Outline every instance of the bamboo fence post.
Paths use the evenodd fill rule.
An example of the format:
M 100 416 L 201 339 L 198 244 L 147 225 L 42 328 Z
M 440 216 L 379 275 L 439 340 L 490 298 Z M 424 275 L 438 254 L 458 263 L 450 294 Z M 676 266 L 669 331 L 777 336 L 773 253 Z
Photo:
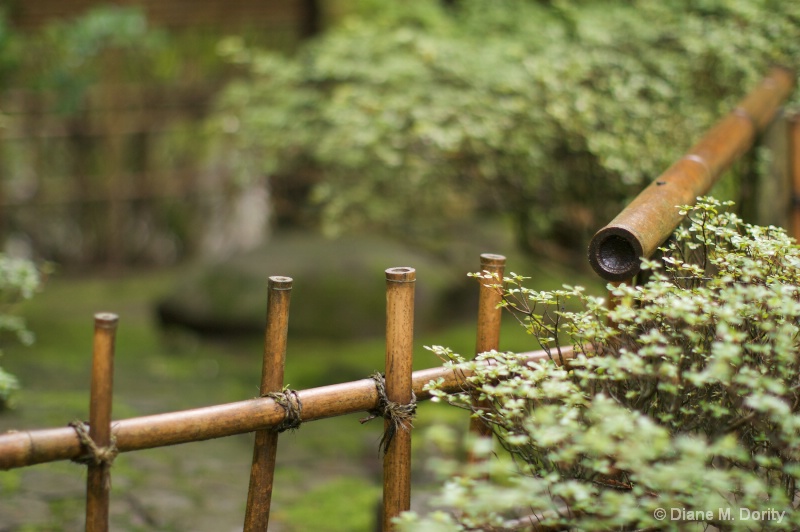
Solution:
M 499 348 L 502 312 L 502 308 L 498 306 L 502 299 L 502 295 L 496 289 L 486 286 L 495 282 L 481 279 L 480 281 L 477 326 L 476 355 Z M 486 272 L 497 275 L 498 279 L 496 282 L 502 283 L 504 272 L 506 256 L 489 253 L 480 255 L 480 273 Z M 472 434 L 479 437 L 492 437 L 492 428 L 479 417 L 473 417 L 470 421 L 469 429 Z M 488 408 L 489 404 L 486 400 L 480 401 L 478 397 L 473 394 L 473 405 L 478 408 Z M 478 460 L 470 453 L 468 460 L 473 463 Z
M 790 159 L 790 170 L 792 191 L 791 206 L 792 204 L 791 217 L 791 235 L 796 239 L 800 240 L 800 113 L 796 113 L 787 119 L 788 131 L 788 151 Z
M 403 405 L 413 402 L 412 381 L 414 302 L 416 273 L 414 268 L 399 267 L 386 269 L 386 295 L 387 305 L 386 328 L 386 395 L 389 401 Z M 402 512 L 410 509 L 411 427 L 406 425 L 405 430 L 396 430 L 393 437 L 387 444 L 383 465 L 383 501 L 382 526 L 384 531 L 392 530 L 391 520 Z M 392 420 L 386 419 L 384 431 L 395 430 L 390 426 Z
M 114 449 L 111 434 L 111 421 L 113 378 L 113 362 L 116 330 L 119 316 L 109 313 L 97 313 L 95 317 L 89 425 L 89 439 L 96 447 L 91 449 L 94 454 L 88 466 L 86 509 L 86 532 L 102 532 L 108 529 L 110 482 L 110 471 L 112 456 L 107 459 L 101 459 L 96 451 Z
M 290 299 L 293 280 L 288 277 L 274 276 L 269 278 L 268 289 L 267 319 L 260 389 L 261 396 L 282 391 L 284 378 Z M 266 531 L 268 527 L 279 433 L 275 428 L 256 431 L 244 527 L 245 532 Z

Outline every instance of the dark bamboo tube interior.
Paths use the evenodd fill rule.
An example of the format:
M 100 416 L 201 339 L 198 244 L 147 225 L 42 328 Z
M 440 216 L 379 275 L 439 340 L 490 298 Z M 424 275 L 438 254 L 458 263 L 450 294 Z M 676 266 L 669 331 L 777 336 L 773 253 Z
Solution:
M 94 328 L 91 385 L 90 398 L 89 436 L 98 448 L 108 448 L 112 442 L 111 431 L 113 383 L 113 364 L 116 330 L 119 318 L 114 314 L 100 313 L 95 315 Z M 110 465 L 107 461 L 89 462 L 87 477 L 86 508 L 86 532 L 106 532 L 109 528 Z
M 412 374 L 414 326 L 414 304 L 416 273 L 413 268 L 403 267 L 386 269 L 386 345 L 385 368 L 386 395 L 388 400 L 395 403 L 406 405 L 412 401 Z M 391 520 L 410 508 L 411 476 L 411 425 L 395 431 L 390 425 L 394 421 L 386 419 L 384 431 L 393 430 L 393 437 L 386 448 L 383 460 L 383 530 L 388 532 L 394 528 Z
M 260 388 L 261 396 L 274 392 L 281 392 L 283 387 L 288 330 L 290 299 L 293 280 L 288 277 L 273 276 L 269 278 L 268 285 L 267 316 Z M 277 431 L 268 429 L 256 430 L 244 526 L 244 532 L 266 531 L 268 527 L 279 436 Z
M 479 279 L 480 284 L 478 310 L 476 345 L 476 355 L 485 352 L 499 349 L 502 311 L 498 306 L 502 299 L 502 295 L 496 290 L 486 285 L 496 284 L 494 280 Z M 480 273 L 487 272 L 498 276 L 498 282 L 502 283 L 506 260 L 505 256 L 493 254 L 481 254 L 480 259 Z M 491 437 L 492 433 L 491 427 L 479 418 L 471 418 L 469 429 L 471 433 L 480 437 Z M 489 407 L 486 401 L 482 402 L 475 396 L 472 403 L 477 407 Z M 476 458 L 470 454 L 469 461 L 474 462 Z
M 650 257 L 683 220 L 676 206 L 694 204 L 697 197 L 707 193 L 726 169 L 740 156 L 751 147 L 756 137 L 774 118 L 781 104 L 791 93 L 794 87 L 794 74 L 783 68 L 774 68 L 760 84 L 742 100 L 734 110 L 714 125 L 688 152 L 647 187 L 618 215 L 606 226 L 598 231 L 591 240 L 588 251 L 589 263 L 599 275 L 608 281 L 629 281 L 640 271 L 640 258 Z
M 217 438 L 275 427 L 284 420 L 284 411 L 272 398 L 257 398 L 242 401 L 187 410 L 132 418 L 113 422 L 112 429 L 119 452 L 127 452 Z M 69 427 L 0 433 L 0 470 L 23 467 L 36 464 L 78 458 L 83 451 L 74 430 Z M 370 410 L 376 407 L 378 398 L 374 380 L 368 378 L 355 381 L 302 390 L 297 393 L 303 405 L 302 421 L 306 422 Z M 418 401 L 430 399 L 430 393 L 422 389 L 429 381 L 443 379 L 443 389 L 450 394 L 464 389 L 464 379 L 470 373 L 440 367 L 412 372 L 412 389 Z M 526 353 L 529 361 L 541 361 L 549 359 L 544 350 Z M 572 359 L 572 350 L 563 350 L 565 359 Z

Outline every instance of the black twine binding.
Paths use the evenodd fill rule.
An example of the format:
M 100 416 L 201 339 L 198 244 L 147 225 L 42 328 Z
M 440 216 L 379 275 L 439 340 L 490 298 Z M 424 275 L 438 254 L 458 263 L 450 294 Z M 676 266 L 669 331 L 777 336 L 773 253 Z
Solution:
M 302 404 L 299 397 L 298 392 L 287 387 L 280 392 L 271 392 L 263 395 L 263 397 L 268 397 L 272 399 L 285 410 L 285 416 L 282 422 L 273 429 L 277 432 L 281 433 L 287 430 L 295 430 L 300 427 L 301 423 Z
M 400 429 L 407 431 L 413 427 L 412 421 L 416 413 L 416 397 L 413 391 L 410 403 L 406 404 L 397 403 L 389 400 L 386 392 L 385 379 L 384 375 L 378 371 L 370 376 L 375 382 L 376 389 L 379 397 L 376 407 L 367 411 L 370 415 L 359 422 L 363 424 L 378 417 L 388 420 L 389 422 L 379 444 L 379 449 L 385 455 L 396 433 Z
M 74 429 L 85 452 L 80 456 L 72 459 L 74 462 L 86 465 L 92 465 L 96 466 L 103 465 L 111 466 L 119 451 L 116 445 L 116 438 L 112 434 L 110 445 L 101 447 L 96 444 L 89 434 L 86 424 L 81 421 L 77 420 L 68 424 Z

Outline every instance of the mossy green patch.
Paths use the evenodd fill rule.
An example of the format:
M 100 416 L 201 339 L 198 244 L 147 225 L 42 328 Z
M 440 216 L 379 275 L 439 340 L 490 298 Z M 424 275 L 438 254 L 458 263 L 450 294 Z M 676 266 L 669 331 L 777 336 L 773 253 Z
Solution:
M 280 511 L 275 517 L 287 524 L 287 530 L 299 532 L 314 530 L 324 530 L 330 532 L 347 532 L 370 531 L 375 529 L 376 510 L 381 497 L 381 488 L 377 483 L 364 479 L 348 477 L 330 480 L 310 490 L 293 504 Z

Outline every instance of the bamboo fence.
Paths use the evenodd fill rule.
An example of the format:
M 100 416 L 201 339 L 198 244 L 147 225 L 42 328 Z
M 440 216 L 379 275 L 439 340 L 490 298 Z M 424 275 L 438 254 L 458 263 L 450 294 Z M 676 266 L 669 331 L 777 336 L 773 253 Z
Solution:
M 86 530 L 107 531 L 111 463 L 117 453 L 205 440 L 250 432 L 256 432 L 244 531 L 267 530 L 279 432 L 298 424 L 361 411 L 385 418 L 383 530 L 391 530 L 391 519 L 410 508 L 411 429 L 410 416 L 417 402 L 431 397 L 424 387 L 430 381 L 442 379 L 444 391 L 452 392 L 464 391 L 469 373 L 441 367 L 412 372 L 412 363 L 415 269 L 406 267 L 386 269 L 387 320 L 386 325 L 386 375 L 300 391 L 284 390 L 283 381 L 292 278 L 271 276 L 268 287 L 267 320 L 260 397 L 232 403 L 134 418 L 111 422 L 111 408 L 114 338 L 118 318 L 112 314 L 96 314 L 89 428 L 79 422 L 63 428 L 11 432 L 0 435 L 0 469 L 4 470 L 60 460 L 82 461 L 88 465 Z M 498 348 L 501 309 L 496 304 L 497 292 L 481 285 L 477 352 Z M 481 256 L 481 267 L 487 271 L 502 273 L 505 256 L 486 254 Z M 545 351 L 527 353 L 530 362 L 548 359 Z M 477 432 L 487 434 L 485 427 L 474 427 Z M 295 424 L 286 426 L 291 417 Z
M 267 316 L 260 397 L 231 403 L 110 422 L 114 337 L 118 317 L 109 313 L 96 315 L 89 428 L 80 422 L 67 427 L 0 434 L 0 469 L 8 469 L 61 460 L 82 460 L 88 464 L 86 530 L 97 531 L 108 530 L 108 489 L 111 463 L 117 453 L 192 442 L 251 432 L 256 432 L 244 530 L 267 530 L 279 432 L 306 422 L 358 412 L 385 418 L 382 530 L 392 530 L 391 519 L 410 507 L 411 426 L 409 420 L 418 402 L 431 397 L 424 385 L 438 379 L 447 393 L 467 391 L 468 371 L 439 367 L 412 372 L 412 360 L 415 270 L 406 266 L 386 270 L 386 374 L 366 379 L 297 391 L 285 389 L 283 383 L 292 278 L 271 276 L 268 287 Z M 634 259 L 648 255 L 664 238 L 666 219 L 673 231 L 681 219 L 671 214 L 678 203 L 690 203 L 711 184 L 730 161 L 752 145 L 754 135 L 767 124 L 793 85 L 793 80 L 785 71 L 776 70 L 732 113 L 714 127 L 691 151 L 652 185 L 593 239 L 594 263 L 604 267 L 634 252 Z M 499 348 L 501 310 L 497 292 L 480 284 L 476 353 Z M 796 117 L 789 131 L 794 181 L 800 185 L 800 127 Z M 480 269 L 502 277 L 505 261 L 502 255 L 483 254 Z M 598 271 L 609 278 L 630 279 L 635 271 L 628 267 Z M 533 515 L 518 522 L 518 526 L 544 530 Z M 469 428 L 478 435 L 490 435 L 488 428 L 476 420 Z M 525 353 L 530 362 L 550 359 L 545 351 Z M 566 362 L 573 357 L 572 349 L 561 349 Z M 661 180 L 676 186 L 658 185 Z

